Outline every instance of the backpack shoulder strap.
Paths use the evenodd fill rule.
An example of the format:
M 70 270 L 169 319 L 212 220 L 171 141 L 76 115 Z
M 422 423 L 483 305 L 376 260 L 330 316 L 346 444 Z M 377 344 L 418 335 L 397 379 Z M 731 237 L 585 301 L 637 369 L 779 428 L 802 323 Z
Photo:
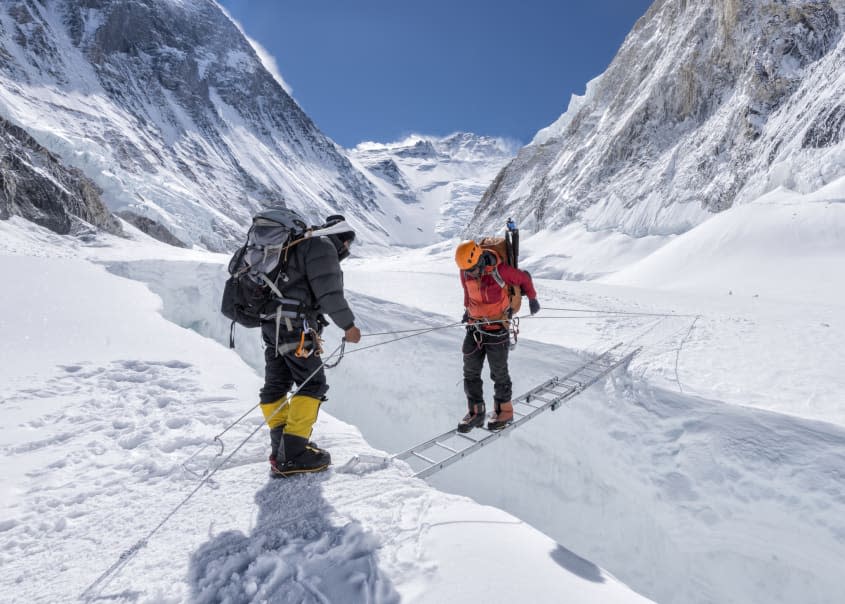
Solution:
M 499 272 L 497 265 L 490 274 L 499 286 L 500 287 L 504 288 L 506 284 L 504 279 Z

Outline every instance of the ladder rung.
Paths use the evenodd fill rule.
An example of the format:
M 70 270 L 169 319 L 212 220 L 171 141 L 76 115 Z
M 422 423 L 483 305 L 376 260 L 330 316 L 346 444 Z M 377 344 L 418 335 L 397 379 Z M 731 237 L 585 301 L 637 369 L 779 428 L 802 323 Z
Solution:
M 582 371 L 579 375 L 600 375 L 608 371 L 608 367 L 592 367 L 586 371 Z
M 459 432 L 455 432 L 456 435 L 475 444 L 475 443 L 479 442 L 479 441 L 471 437 L 470 437 L 463 433 Z
M 458 452 L 457 450 L 453 448 L 438 441 L 434 441 L 436 442 L 434 444 L 450 451 L 457 454 Z
M 435 461 L 424 456 L 420 454 L 415 451 L 412 451 L 412 454 L 417 457 L 431 464 L 436 464 L 439 463 Z

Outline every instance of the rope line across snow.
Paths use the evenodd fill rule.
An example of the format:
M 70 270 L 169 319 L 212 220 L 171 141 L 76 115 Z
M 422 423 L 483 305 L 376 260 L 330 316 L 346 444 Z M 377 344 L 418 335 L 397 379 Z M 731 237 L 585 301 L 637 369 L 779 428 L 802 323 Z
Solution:
M 514 415 L 518 418 L 503 429 L 495 432 L 484 431 L 480 438 L 451 430 L 391 457 L 356 456 L 337 470 L 343 472 L 354 472 L 358 463 L 386 466 L 397 459 L 416 467 L 414 476 L 425 478 L 447 467 L 549 409 L 554 410 L 562 403 L 575 397 L 615 369 L 628 363 L 642 348 L 623 349 L 623 344 L 619 343 L 563 377 L 554 377 L 514 400 Z M 184 461 L 181 467 L 200 480 L 195 486 L 154 528 L 129 548 L 80 595 L 80 600 L 90 601 L 146 546 L 151 538 L 206 484 L 210 484 L 214 475 L 228 463 L 266 423 L 262 422 L 253 430 L 221 461 L 215 465 L 210 464 L 201 474 L 185 466 L 215 442 L 220 448 L 215 460 L 223 455 L 225 446 L 221 437 L 257 408 L 257 403 Z M 288 401 L 321 369 L 335 367 L 345 355 L 419 336 L 438 330 L 463 326 L 462 321 L 450 324 L 389 332 L 365 334 L 369 336 L 407 334 L 396 338 L 346 351 L 344 340 L 302 384 L 289 394 Z M 570 316 L 539 317 L 527 315 L 519 319 L 573 319 L 623 317 L 658 317 L 647 329 L 628 342 L 629 347 L 669 317 L 685 317 L 693 315 L 606 311 L 565 308 L 546 308 L 555 311 L 590 313 Z M 678 355 L 698 319 L 700 315 L 695 317 L 678 350 Z M 278 407 L 273 415 L 283 409 L 287 402 Z M 332 363 L 328 363 L 334 356 L 339 357 Z

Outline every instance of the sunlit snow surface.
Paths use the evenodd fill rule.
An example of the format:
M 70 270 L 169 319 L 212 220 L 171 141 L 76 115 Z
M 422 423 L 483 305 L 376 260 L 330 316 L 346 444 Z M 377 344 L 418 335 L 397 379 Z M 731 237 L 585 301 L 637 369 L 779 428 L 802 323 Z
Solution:
M 141 283 L 116 276 L 86 258 L 98 258 L 124 272 L 143 256 L 142 271 L 156 267 L 161 281 L 181 275 L 179 296 L 196 322 L 226 327 L 217 315 L 217 302 L 202 295 L 220 289 L 221 258 L 106 238 L 81 246 L 15 219 L 0 223 L 0 270 L 6 283 L 0 309 L 3 338 L 0 377 L 2 509 L 0 520 L 0 577 L 5 602 L 73 601 L 128 549 L 149 534 L 198 483 L 197 475 L 221 459 L 215 444 L 183 466 L 191 456 L 254 404 L 261 379 L 233 351 L 161 317 L 162 302 Z M 275 481 L 267 476 L 265 431 L 261 431 L 142 548 L 120 572 L 88 594 L 113 601 L 168 602 L 374 602 L 513 601 L 636 602 L 645 600 L 592 563 L 508 513 L 442 492 L 408 475 L 408 468 L 398 465 L 370 472 L 326 474 Z M 373 413 L 372 401 L 396 380 L 347 368 L 330 376 L 333 399 L 349 405 L 360 399 L 358 414 Z M 313 437 L 331 451 L 338 465 L 359 454 L 377 454 L 354 427 L 331 417 L 328 403 Z M 257 410 L 224 436 L 226 456 L 262 422 Z M 414 376 L 413 365 L 406 365 L 406 395 L 431 375 Z M 209 263 L 203 271 L 184 271 L 200 258 Z M 405 317 L 386 323 L 395 329 L 408 326 Z M 373 383 L 365 396 L 357 389 L 362 379 Z M 355 296 L 356 307 L 381 304 Z M 240 341 L 254 340 L 256 333 L 240 332 Z M 446 353 L 451 347 L 443 340 L 432 343 Z M 202 282 L 202 277 L 214 274 L 215 283 Z M 375 324 L 362 316 L 362 328 Z
M 260 432 L 162 528 L 101 593 L 129 601 L 342 601 L 613 602 L 639 599 L 628 587 L 659 602 L 834 602 L 844 593 L 841 567 L 845 554 L 845 377 L 843 289 L 845 210 L 843 191 L 833 186 L 809 198 L 783 191 L 722 214 L 674 240 L 628 241 L 603 233 L 541 233 L 523 242 L 523 264 L 536 274 L 542 312 L 521 322 L 521 339 L 511 363 L 516 393 L 574 368 L 583 358 L 620 341 L 644 349 L 625 371 L 433 478 L 432 489 L 398 465 L 359 474 L 332 473 L 288 481 L 270 481 L 266 474 L 266 433 Z M 76 597 L 186 496 L 219 451 L 210 439 L 255 404 L 261 356 L 256 332 L 237 331 L 238 351 L 227 351 L 228 326 L 217 313 L 226 258 L 150 244 L 129 227 L 135 242 L 104 237 L 87 244 L 60 238 L 15 219 L 0 223 L 0 267 L 5 285 L 0 310 L 0 400 L 3 493 L 0 523 L 0 579 L 11 601 L 65 601 Z M 313 437 L 341 464 L 355 455 L 397 452 L 452 426 L 463 413 L 458 326 L 366 350 L 391 336 L 369 335 L 328 374 L 332 388 Z M 462 310 L 461 293 L 451 259 L 451 243 L 389 257 L 352 259 L 344 266 L 351 301 L 364 335 L 455 323 Z M 223 437 L 227 456 L 261 421 L 255 412 Z M 565 271 L 604 276 L 600 282 L 559 280 Z M 677 315 L 673 317 L 609 315 L 614 311 Z M 328 328 L 327 350 L 337 347 L 338 329 Z

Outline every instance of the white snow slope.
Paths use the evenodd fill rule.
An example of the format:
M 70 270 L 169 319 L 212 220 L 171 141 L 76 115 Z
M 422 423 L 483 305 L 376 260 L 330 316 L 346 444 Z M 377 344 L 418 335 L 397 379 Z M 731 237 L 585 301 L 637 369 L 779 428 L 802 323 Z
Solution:
M 501 451 L 487 450 L 432 482 L 511 511 L 609 570 L 636 590 L 660 602 L 838 602 L 845 590 L 841 569 L 845 554 L 845 400 L 845 346 L 845 279 L 845 182 L 839 180 L 810 196 L 783 190 L 721 214 L 650 254 L 644 241 L 641 262 L 632 262 L 628 246 L 598 233 L 592 243 L 593 260 L 610 267 L 632 266 L 598 282 L 537 279 L 542 314 L 521 320 L 522 343 L 511 359 L 518 392 L 554 373 L 548 362 L 566 365 L 567 349 L 595 353 L 620 341 L 643 348 L 624 377 L 580 397 L 561 413 L 521 428 Z M 445 246 L 373 261 L 346 272 L 349 288 L 454 318 L 461 312 L 460 291 L 451 259 L 452 246 Z M 579 238 L 565 232 L 543 232 L 522 242 L 523 263 L 555 276 L 556 254 L 578 253 Z M 374 437 L 388 427 L 376 418 L 356 423 L 375 446 L 400 447 L 395 421 L 389 436 Z M 459 374 L 440 367 L 431 374 L 453 382 L 451 396 L 459 400 Z M 533 350 L 526 340 L 546 342 L 556 348 Z M 440 400 L 425 390 L 419 399 Z M 392 401 L 386 401 L 382 413 L 391 414 Z M 426 365 L 435 361 L 423 350 Z
M 389 257 L 348 260 L 345 270 L 350 299 L 365 337 L 328 376 L 332 387 L 314 438 L 333 452 L 337 466 L 332 474 L 283 483 L 267 480 L 263 430 L 188 502 L 101 592 L 105 596 L 138 601 L 412 601 L 612 601 L 638 598 L 599 567 L 645 596 L 659 602 L 837 603 L 845 589 L 841 568 L 845 553 L 845 409 L 842 402 L 845 330 L 842 281 L 845 192 L 836 183 L 809 198 L 783 191 L 715 217 L 644 260 L 600 283 L 537 278 L 542 313 L 521 320 L 521 340 L 511 359 L 515 392 L 522 392 L 617 342 L 643 348 L 627 370 L 431 479 L 447 495 L 409 477 L 401 466 L 346 475 L 338 467 L 355 454 L 399 451 L 449 428 L 463 413 L 459 347 L 461 328 L 440 330 L 371 349 L 367 346 L 393 338 L 370 334 L 452 324 L 462 309 L 450 242 Z M 182 462 L 198 473 L 219 459 L 211 439 L 251 406 L 261 379 L 224 347 L 229 328 L 217 312 L 225 258 L 143 244 L 103 238 L 85 247 L 16 221 L 0 223 L 1 268 L 7 294 L 1 304 L 0 446 L 4 451 L 0 581 L 17 601 L 62 601 L 76 596 L 127 549 L 153 529 L 198 483 Z M 237 331 L 238 354 L 256 369 L 262 365 L 256 333 Z M 542 233 L 523 242 L 525 264 L 540 263 L 555 234 Z M 260 423 L 255 413 L 223 436 L 226 456 Z M 610 242 L 604 256 L 611 264 L 621 252 Z M 328 328 L 327 350 L 338 345 L 336 328 Z M 106 264 L 111 274 L 78 256 Z
M 385 144 L 371 142 L 361 143 L 349 152 L 364 171 L 368 171 L 373 182 L 382 182 L 387 197 L 401 200 L 407 205 L 406 212 L 420 232 L 433 234 L 426 243 L 457 236 L 468 224 L 482 195 L 496 175 L 517 152 L 517 143 L 503 139 L 464 133 L 457 133 L 444 137 L 412 135 L 400 141 Z
M 110 274 L 89 259 L 111 263 L 146 258 L 162 278 L 187 277 L 178 293 L 196 296 L 183 312 L 222 326 L 213 303 L 202 296 L 220 285 L 199 280 L 203 273 L 190 270 L 202 259 L 207 274 L 223 275 L 218 258 L 104 237 L 92 247 L 65 240 L 17 219 L 0 223 L 0 274 L 5 285 L 0 305 L 0 434 L 2 490 L 0 501 L 0 582 L 3 602 L 73 602 L 132 545 L 141 544 L 122 566 L 86 594 L 88 598 L 138 602 L 440 602 L 633 602 L 646 601 L 600 569 L 510 514 L 428 486 L 399 465 L 361 474 L 335 472 L 287 480 L 267 478 L 265 433 L 257 409 L 222 437 L 230 462 L 171 517 L 167 517 L 198 484 L 201 472 L 221 460 L 211 439 L 254 405 L 261 380 L 233 351 L 161 317 L 162 302 L 141 284 Z M 316 427 L 315 438 L 331 451 L 338 465 L 356 454 L 376 453 L 354 427 L 330 416 L 328 404 Z M 330 377 L 334 390 L 349 405 L 385 396 L 389 384 L 375 370 L 369 378 L 356 363 Z M 387 317 L 384 328 L 407 327 L 405 316 Z M 362 327 L 371 331 L 375 324 L 363 318 Z M 360 298 L 360 306 L 384 304 Z M 257 428 L 260 434 L 236 449 Z M 400 370 L 412 377 L 411 365 Z

